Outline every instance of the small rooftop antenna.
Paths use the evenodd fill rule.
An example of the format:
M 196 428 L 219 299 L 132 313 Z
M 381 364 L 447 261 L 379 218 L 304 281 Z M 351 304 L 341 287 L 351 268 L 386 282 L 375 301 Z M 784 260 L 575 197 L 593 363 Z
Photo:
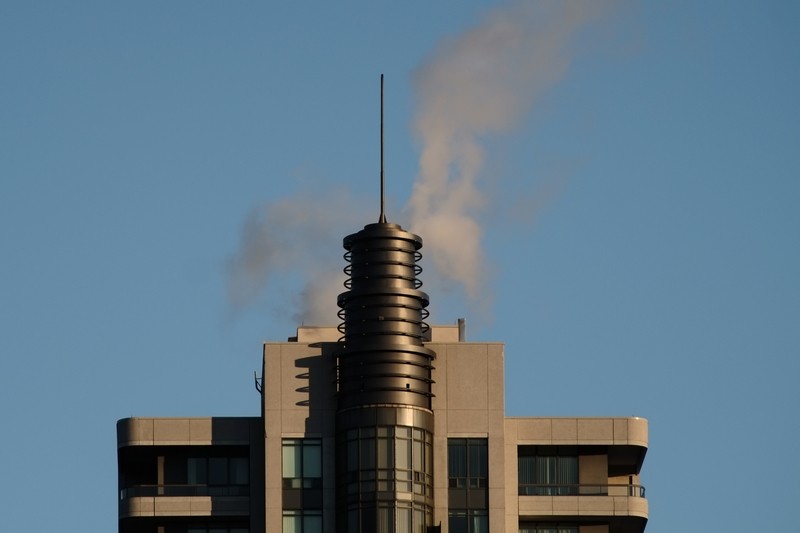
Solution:
M 385 208 L 384 209 L 385 199 L 384 201 L 385 195 L 384 190 L 385 186 L 384 167 L 384 89 L 384 75 L 381 73 L 380 82 L 380 212 L 379 223 L 386 223 Z

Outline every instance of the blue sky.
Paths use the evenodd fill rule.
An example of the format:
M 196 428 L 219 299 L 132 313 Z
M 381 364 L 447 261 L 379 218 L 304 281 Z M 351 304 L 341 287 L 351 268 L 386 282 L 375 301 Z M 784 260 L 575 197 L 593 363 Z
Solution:
M 377 219 L 378 74 L 386 73 L 386 140 L 389 218 L 408 226 L 410 201 L 424 145 L 414 126 L 421 104 L 419 73 L 509 4 L 486 1 L 309 3 L 287 6 L 242 1 L 30 2 L 6 0 L 0 6 L 0 406 L 4 427 L 0 441 L 0 531 L 113 531 L 116 527 L 115 420 L 129 416 L 258 415 L 258 397 L 251 383 L 263 340 L 280 340 L 294 334 L 305 282 L 318 271 L 283 265 L 262 281 L 245 304 L 232 305 L 227 295 L 231 264 L 240 252 L 245 221 L 287 202 L 296 202 L 302 220 L 341 210 L 330 227 L 273 227 L 314 246 L 292 248 L 299 262 L 339 271 L 341 236 Z M 460 284 L 436 275 L 427 246 L 424 275 L 436 324 L 467 317 L 468 339 L 506 342 L 506 408 L 509 415 L 637 415 L 650 419 L 650 448 L 643 473 L 651 510 L 647 532 L 793 530 L 800 467 L 795 444 L 800 438 L 800 175 L 800 7 L 794 2 L 675 2 L 621 3 L 571 32 L 563 42 L 565 69 L 517 111 L 510 126 L 475 134 L 484 156 L 475 185 L 484 202 L 469 214 L 481 227 L 486 262 L 478 298 L 469 298 Z

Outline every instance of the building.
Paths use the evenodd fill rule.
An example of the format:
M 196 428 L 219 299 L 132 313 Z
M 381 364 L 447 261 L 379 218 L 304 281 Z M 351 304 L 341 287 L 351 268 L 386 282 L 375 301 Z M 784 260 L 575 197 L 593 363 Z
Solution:
M 119 533 L 315 533 L 319 532 L 580 533 L 642 533 L 648 520 L 648 505 L 639 475 L 647 448 L 648 422 L 640 418 L 510 418 L 504 414 L 503 344 L 465 341 L 464 324 L 428 328 L 425 322 L 428 299 L 417 278 L 421 239 L 381 216 L 379 222 L 343 239 L 348 258 L 346 291 L 339 296 L 341 327 L 299 327 L 294 338 L 264 345 L 260 416 L 241 418 L 129 418 L 118 421 Z

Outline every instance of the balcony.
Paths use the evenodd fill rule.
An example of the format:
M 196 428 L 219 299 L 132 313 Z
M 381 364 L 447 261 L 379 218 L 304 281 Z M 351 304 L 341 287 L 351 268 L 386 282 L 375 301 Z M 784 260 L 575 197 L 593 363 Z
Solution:
M 230 496 L 234 497 L 249 496 L 249 485 L 216 486 L 178 484 L 180 485 L 137 485 L 120 490 L 120 500 L 135 497 L 176 496 Z
M 518 509 L 520 520 L 528 520 L 548 522 L 557 521 L 584 523 L 608 523 L 611 531 L 622 533 L 639 533 L 643 531 L 648 518 L 648 504 L 643 486 L 634 484 L 569 484 L 565 485 L 519 484 Z
M 250 511 L 249 485 L 235 485 L 217 486 L 180 484 L 182 485 L 136 485 L 120 489 L 119 518 L 171 516 L 247 516 Z
M 645 487 L 641 485 L 629 484 L 520 484 L 518 494 L 521 496 L 581 496 L 585 495 L 598 496 L 621 496 L 645 498 Z

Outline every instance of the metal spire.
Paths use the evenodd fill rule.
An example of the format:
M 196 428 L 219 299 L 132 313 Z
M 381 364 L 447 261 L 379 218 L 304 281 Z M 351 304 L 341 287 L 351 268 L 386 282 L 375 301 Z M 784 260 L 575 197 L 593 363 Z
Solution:
M 381 73 L 380 82 L 380 212 L 379 223 L 386 223 L 387 221 L 385 214 L 385 197 L 384 154 L 384 93 L 383 89 L 384 85 L 384 75 Z

